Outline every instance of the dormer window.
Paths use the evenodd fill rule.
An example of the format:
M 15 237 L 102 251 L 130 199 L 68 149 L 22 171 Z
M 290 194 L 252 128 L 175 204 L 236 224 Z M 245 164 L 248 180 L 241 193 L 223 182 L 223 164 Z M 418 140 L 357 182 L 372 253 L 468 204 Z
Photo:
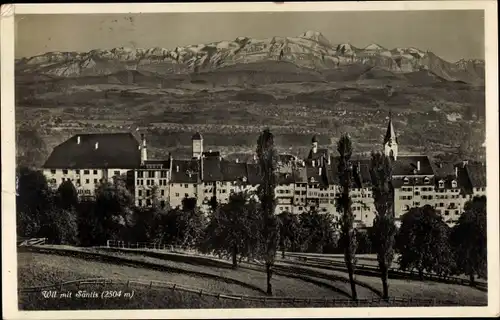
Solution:
M 440 189 L 444 188 L 444 181 L 442 180 L 441 179 L 438 183 L 438 185 Z
M 310 180 L 310 182 L 315 182 L 315 181 L 314 177 L 311 177 Z
M 453 180 L 452 183 L 452 188 L 457 188 L 457 184 L 456 180 Z
M 404 184 L 408 184 L 409 182 L 409 180 L 406 176 L 403 180 Z
M 427 177 L 424 178 L 424 183 L 427 184 L 430 182 L 430 179 Z
M 245 182 L 247 182 L 247 178 L 244 176 L 243 178 L 242 176 L 242 181 Z

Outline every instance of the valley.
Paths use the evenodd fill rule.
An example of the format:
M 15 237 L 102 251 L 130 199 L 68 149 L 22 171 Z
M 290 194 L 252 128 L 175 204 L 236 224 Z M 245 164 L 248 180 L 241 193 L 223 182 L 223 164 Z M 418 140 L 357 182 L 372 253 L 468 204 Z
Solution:
M 268 40 L 240 39 L 238 47 L 232 44 L 209 44 L 202 48 L 176 48 L 177 57 L 170 51 L 164 51 L 160 60 L 158 50 L 132 51 L 119 48 L 81 53 L 48 53 L 43 56 L 19 59 L 16 65 L 16 126 L 18 130 L 18 156 L 34 145 L 29 138 L 23 139 L 24 132 L 36 131 L 42 141 L 40 153 L 47 154 L 60 142 L 79 132 L 146 131 L 148 136 L 148 144 L 152 158 L 166 157 L 170 153 L 177 157 L 189 157 L 192 134 L 197 131 L 203 134 L 207 148 L 220 150 L 224 156 L 252 156 L 259 131 L 268 126 L 275 135 L 280 151 L 302 156 L 309 150 L 311 137 L 316 133 L 320 145 L 334 150 L 336 141 L 342 132 L 348 132 L 353 137 L 355 153 L 366 153 L 378 149 L 385 131 L 389 111 L 392 115 L 402 153 L 422 153 L 455 160 L 463 158 L 484 159 L 485 116 L 484 63 L 475 61 L 459 61 L 454 64 L 445 61 L 431 53 L 412 48 L 388 50 L 374 45 L 361 50 L 352 46 L 332 45 L 315 33 L 305 33 L 303 37 Z M 44 164 L 42 155 L 32 166 Z M 98 58 L 99 64 L 88 64 Z M 330 60 L 336 63 L 317 63 Z M 275 58 L 282 50 L 283 56 Z

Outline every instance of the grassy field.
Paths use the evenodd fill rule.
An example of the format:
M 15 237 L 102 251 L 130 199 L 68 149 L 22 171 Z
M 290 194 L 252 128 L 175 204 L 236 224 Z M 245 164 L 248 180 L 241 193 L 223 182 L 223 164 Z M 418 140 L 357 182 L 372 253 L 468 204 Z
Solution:
M 126 263 L 122 262 L 110 263 L 68 256 L 43 253 L 25 252 L 18 252 L 18 282 L 20 288 L 48 285 L 73 280 L 89 278 L 104 278 L 116 281 L 136 280 L 169 282 L 213 292 L 237 295 L 264 296 L 265 282 L 265 273 L 255 265 L 244 263 L 236 270 L 230 269 L 230 263 L 217 259 L 174 258 L 170 253 L 164 256 L 149 252 L 110 252 L 104 249 L 86 249 L 80 248 L 76 250 L 104 253 L 109 256 L 128 259 Z M 275 297 L 349 299 L 350 289 L 346 272 L 316 267 L 299 263 L 279 261 L 272 281 Z M 69 309 L 80 307 L 100 309 L 105 308 L 142 308 L 146 306 L 153 308 L 178 308 L 269 307 L 302 306 L 298 301 L 295 305 L 278 303 L 247 301 L 225 301 L 205 296 L 201 297 L 188 293 L 156 288 L 146 289 L 141 286 L 137 286 L 134 300 L 109 299 L 104 301 L 94 301 L 87 299 L 80 301 L 69 301 L 63 305 Z M 465 286 L 446 284 L 428 281 L 415 281 L 400 279 L 390 279 L 390 295 L 396 297 L 418 299 L 434 299 L 452 304 L 457 303 L 464 305 L 485 305 L 487 301 L 487 293 Z M 379 297 L 381 286 L 379 277 L 356 275 L 358 295 L 360 299 L 375 299 Z M 19 296 L 21 309 L 46 309 L 57 308 L 57 303 L 44 298 L 36 293 L 26 293 Z M 220 279 L 214 279 L 204 276 L 163 271 L 158 268 L 149 268 L 139 265 L 145 263 L 157 266 L 182 269 L 186 273 L 195 272 L 218 276 Z M 227 282 L 221 279 L 236 279 L 248 285 Z M 105 287 L 111 289 L 124 287 L 114 283 Z

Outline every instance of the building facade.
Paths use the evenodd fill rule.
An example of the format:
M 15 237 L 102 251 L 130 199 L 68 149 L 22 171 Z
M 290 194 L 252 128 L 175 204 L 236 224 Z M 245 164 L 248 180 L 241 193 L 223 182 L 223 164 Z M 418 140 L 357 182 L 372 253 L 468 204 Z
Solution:
M 224 159 L 218 151 L 203 151 L 203 136 L 197 132 L 192 138 L 192 159 L 176 159 L 171 156 L 165 160 L 148 160 L 146 138 L 142 134 L 139 142 L 131 133 L 97 134 L 76 135 L 55 148 L 43 167 L 43 171 L 53 189 L 66 180 L 73 182 L 80 196 L 92 196 L 100 183 L 125 174 L 133 179 L 132 187 L 136 206 L 181 207 L 184 198 L 195 198 L 202 211 L 209 212 L 214 200 L 220 203 L 227 203 L 232 193 L 245 192 L 257 199 L 256 192 L 262 181 L 258 165 L 254 162 L 231 161 Z M 382 144 L 382 152 L 392 158 L 392 182 L 394 189 L 394 215 L 398 225 L 402 216 L 412 208 L 427 205 L 432 205 L 448 224 L 453 225 L 462 213 L 466 202 L 477 196 L 486 195 L 486 168 L 484 164 L 463 162 L 455 164 L 433 163 L 427 155 L 401 155 L 398 151 L 398 142 L 391 116 Z M 275 193 L 276 201 L 276 213 L 288 212 L 298 214 L 312 210 L 322 213 L 331 213 L 338 219 L 341 213 L 336 207 L 340 189 L 338 178 L 338 157 L 332 156 L 327 148 L 318 148 L 318 138 L 313 137 L 311 149 L 307 157 L 302 159 L 289 155 L 280 155 Z M 353 178 L 350 192 L 355 223 L 358 228 L 371 227 L 376 214 L 371 185 L 370 158 L 357 158 L 352 161 Z

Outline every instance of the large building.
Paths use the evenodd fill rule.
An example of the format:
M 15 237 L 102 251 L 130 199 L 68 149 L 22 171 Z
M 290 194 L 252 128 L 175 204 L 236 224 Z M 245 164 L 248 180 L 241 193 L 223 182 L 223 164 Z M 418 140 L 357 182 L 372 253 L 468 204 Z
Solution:
M 97 186 L 104 181 L 111 181 L 113 177 L 128 174 L 139 168 L 141 164 L 141 146 L 135 137 L 130 133 L 114 133 L 112 134 L 79 134 L 74 136 L 57 146 L 56 146 L 43 166 L 42 170 L 47 179 L 50 187 L 57 188 L 63 181 L 71 181 L 75 187 L 79 195 L 83 197 L 87 196 L 92 197 Z
M 95 189 L 101 181 L 110 181 L 113 176 L 127 174 L 132 180 L 136 206 L 149 206 L 154 205 L 176 207 L 181 206 L 185 197 L 197 198 L 197 204 L 203 211 L 208 212 L 214 199 L 220 203 L 228 203 L 231 193 L 246 192 L 254 195 L 261 182 L 258 165 L 253 161 L 225 160 L 218 151 L 203 151 L 203 136 L 199 132 L 192 136 L 192 157 L 188 159 L 178 159 L 171 156 L 167 159 L 148 159 L 146 138 L 142 134 L 139 142 L 131 133 L 99 134 L 76 135 L 55 148 L 45 164 L 43 170 L 51 186 L 55 188 L 67 179 L 73 182 L 81 196 L 93 196 Z M 464 162 L 455 164 L 434 163 L 425 155 L 404 155 L 398 153 L 398 140 L 391 116 L 380 150 L 393 159 L 394 213 L 397 223 L 410 208 L 428 204 L 433 206 L 450 225 L 454 224 L 462 212 L 466 202 L 476 195 L 486 195 L 486 169 L 484 165 Z M 298 214 L 312 210 L 331 213 L 340 218 L 336 203 L 339 192 L 338 157 L 331 155 L 327 148 L 318 148 L 319 140 L 314 136 L 309 154 L 303 159 L 288 155 L 280 155 L 275 194 L 277 202 L 276 213 L 287 212 Z M 371 227 L 376 214 L 372 192 L 370 172 L 370 158 L 355 157 L 352 161 L 353 177 L 350 193 L 356 227 Z

